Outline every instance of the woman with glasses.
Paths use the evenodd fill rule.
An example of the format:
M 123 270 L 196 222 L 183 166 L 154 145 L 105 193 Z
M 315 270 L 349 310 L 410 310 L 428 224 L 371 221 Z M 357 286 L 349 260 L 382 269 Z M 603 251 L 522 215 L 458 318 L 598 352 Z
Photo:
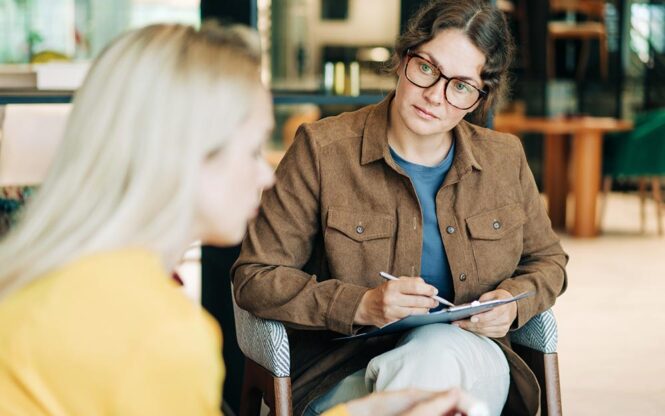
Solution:
M 393 65 L 397 80 L 397 88 L 378 104 L 302 126 L 276 172 L 276 186 L 263 195 L 259 216 L 250 226 L 239 258 L 234 267 L 235 296 L 239 305 L 261 317 L 280 320 L 290 328 L 293 394 L 297 414 L 315 415 L 337 403 L 372 392 L 405 388 L 444 389 L 458 385 L 489 405 L 492 414 L 536 414 L 539 410 L 539 387 L 533 373 L 511 349 L 508 331 L 523 326 L 531 317 L 551 307 L 565 288 L 567 259 L 551 226 L 518 138 L 484 128 L 482 122 L 506 89 L 512 42 L 502 13 L 484 1 L 437 0 L 428 3 L 414 16 L 396 44 Z M 454 303 L 507 298 L 531 290 L 535 295 L 452 324 L 425 325 L 400 334 L 350 341 L 335 341 L 342 334 L 354 334 L 366 326 L 379 327 L 412 314 L 422 314 L 444 307 L 431 297 L 436 294 Z M 400 277 L 386 282 L 378 273 L 383 271 Z M 467 116 L 481 122 L 476 125 L 464 120 Z

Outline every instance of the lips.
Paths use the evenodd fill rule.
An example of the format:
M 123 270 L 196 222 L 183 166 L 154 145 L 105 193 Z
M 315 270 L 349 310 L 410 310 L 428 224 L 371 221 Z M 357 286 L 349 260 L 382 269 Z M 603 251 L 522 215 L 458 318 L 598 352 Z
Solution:
M 426 110 L 421 107 L 415 105 L 413 106 L 416 111 L 421 117 L 430 120 L 437 119 L 439 118 L 432 113 Z

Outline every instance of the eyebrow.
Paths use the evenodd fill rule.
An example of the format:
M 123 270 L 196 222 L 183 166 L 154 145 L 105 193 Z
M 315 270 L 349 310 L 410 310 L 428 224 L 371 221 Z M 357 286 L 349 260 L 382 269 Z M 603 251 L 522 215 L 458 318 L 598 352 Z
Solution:
M 440 63 L 431 55 L 425 51 L 415 51 L 415 53 L 420 55 L 423 54 L 431 61 L 435 64 L 438 70 L 443 74 L 445 74 Z M 473 81 L 475 87 L 480 89 L 482 84 L 482 82 L 479 83 L 475 78 L 466 76 L 458 75 L 452 75 L 448 78 L 453 78 L 458 79 L 464 81 Z

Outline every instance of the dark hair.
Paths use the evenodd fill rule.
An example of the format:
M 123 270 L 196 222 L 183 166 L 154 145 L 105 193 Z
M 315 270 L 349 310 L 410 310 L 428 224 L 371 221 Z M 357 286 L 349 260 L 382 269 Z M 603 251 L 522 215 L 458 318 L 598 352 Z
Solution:
M 395 73 L 410 48 L 412 50 L 423 44 L 429 42 L 440 32 L 447 29 L 458 29 L 468 36 L 469 40 L 486 56 L 486 61 L 480 75 L 488 95 L 474 112 L 476 121 L 484 122 L 488 113 L 509 91 L 508 69 L 511 64 L 514 46 L 504 15 L 499 9 L 483 0 L 433 0 L 421 7 L 409 21 L 405 30 L 398 38 L 395 45 L 395 50 L 389 68 Z

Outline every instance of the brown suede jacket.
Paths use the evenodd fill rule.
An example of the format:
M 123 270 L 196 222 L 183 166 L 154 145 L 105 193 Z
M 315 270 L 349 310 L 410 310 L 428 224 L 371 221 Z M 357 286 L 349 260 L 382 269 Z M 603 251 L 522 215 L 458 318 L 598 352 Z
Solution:
M 298 415 L 309 402 L 346 376 L 363 367 L 374 356 L 394 347 L 398 336 L 391 335 L 347 342 L 331 340 L 341 334 L 350 334 L 359 329 L 352 321 L 364 292 L 385 282 L 377 272 L 386 271 L 395 275 L 419 276 L 422 240 L 422 218 L 418 199 L 410 179 L 392 158 L 386 141 L 391 94 L 381 103 L 301 126 L 294 141 L 277 169 L 275 187 L 264 192 L 258 217 L 251 223 L 240 256 L 233 269 L 235 298 L 239 305 L 257 316 L 282 321 L 289 329 L 294 410 Z M 519 140 L 511 135 L 499 133 L 462 121 L 452 130 L 456 144 L 453 164 L 436 196 L 438 222 L 453 277 L 455 303 L 465 303 L 499 287 L 515 295 L 534 290 L 536 295 L 519 301 L 515 328 L 520 327 L 535 315 L 551 307 L 566 287 L 566 256 L 549 221 Z M 504 413 L 512 415 L 539 414 L 539 386 L 533 373 L 511 348 L 508 336 L 495 340 L 506 354 L 511 370 L 511 389 Z

